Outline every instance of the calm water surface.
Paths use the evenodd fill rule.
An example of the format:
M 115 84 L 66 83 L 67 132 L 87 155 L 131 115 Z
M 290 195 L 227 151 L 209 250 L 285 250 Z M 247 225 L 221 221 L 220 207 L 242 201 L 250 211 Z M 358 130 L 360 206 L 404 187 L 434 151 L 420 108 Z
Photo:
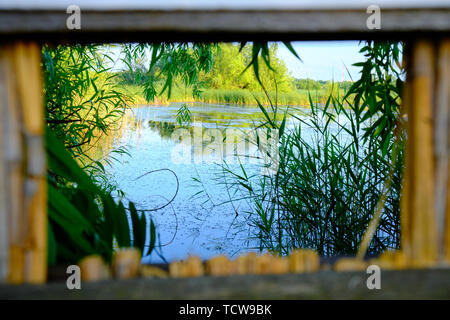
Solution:
M 243 200 L 233 204 L 229 202 L 230 188 L 225 184 L 217 179 L 222 171 L 218 165 L 225 158 L 231 169 L 240 170 L 236 156 L 211 152 L 211 139 L 205 133 L 218 132 L 205 129 L 233 129 L 238 138 L 242 138 L 251 131 L 255 124 L 263 120 L 263 115 L 257 107 L 245 106 L 215 105 L 195 104 L 190 106 L 192 121 L 189 129 L 184 129 L 185 136 L 180 139 L 176 116 L 180 104 L 174 104 L 167 106 L 144 106 L 130 110 L 124 118 L 122 129 L 116 132 L 111 148 L 126 147 L 129 155 L 116 155 L 112 165 L 107 167 L 108 173 L 119 188 L 125 192 L 127 198 L 136 203 L 138 209 L 151 209 L 163 206 L 174 196 L 177 188 L 177 180 L 173 174 L 167 170 L 146 174 L 151 170 L 170 169 L 175 173 L 179 182 L 178 194 L 171 203 L 162 209 L 145 213 L 152 217 L 156 223 L 163 257 L 168 261 L 186 258 L 191 253 L 206 259 L 214 255 L 225 254 L 231 257 L 247 251 L 256 249 L 258 243 L 251 239 L 252 231 L 247 221 L 250 204 Z M 249 173 L 260 174 L 260 169 L 256 163 L 242 156 L 255 154 L 256 150 L 249 144 L 246 148 L 238 150 L 242 164 Z M 300 117 L 307 117 L 308 109 L 290 108 L 289 111 Z M 143 262 L 159 262 L 164 261 L 158 254 L 144 258 Z M 297 121 L 291 116 L 288 123 L 290 127 Z M 192 142 L 203 134 L 203 138 Z

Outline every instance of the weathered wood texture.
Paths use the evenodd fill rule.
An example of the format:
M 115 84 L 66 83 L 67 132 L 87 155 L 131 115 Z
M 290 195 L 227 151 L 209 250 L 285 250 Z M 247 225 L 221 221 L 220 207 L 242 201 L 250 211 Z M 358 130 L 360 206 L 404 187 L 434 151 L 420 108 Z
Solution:
M 5 184 L 4 195 L 5 202 L 1 206 L 2 213 L 0 214 L 6 224 L 2 226 L 2 233 L 4 229 L 7 234 L 7 258 L 5 274 L 10 282 L 18 283 L 23 282 L 23 256 L 21 248 L 23 247 L 24 237 L 19 221 L 24 221 L 22 205 L 23 197 L 22 187 L 23 185 L 23 174 L 22 170 L 23 156 L 22 150 L 23 140 L 20 131 L 20 123 L 19 110 L 15 88 L 13 55 L 10 47 L 4 47 L 0 49 L 0 83 L 1 97 L 0 106 L 2 114 L 1 118 L 2 142 L 2 156 L 1 163 L 5 179 L 1 182 Z M 15 269 L 10 269 L 13 264 Z
M 435 91 L 436 93 L 436 106 L 433 113 L 434 123 L 434 137 L 433 141 L 435 148 L 434 158 L 435 164 L 435 179 L 436 191 L 435 204 L 438 241 L 438 252 L 440 259 L 445 259 L 450 262 L 450 205 L 449 201 L 450 195 L 450 177 L 449 179 L 450 167 L 449 157 L 450 149 L 450 72 L 450 37 L 440 43 L 437 48 L 437 53 L 436 70 L 437 70 Z
M 161 41 L 226 41 L 249 40 L 322 40 L 383 38 L 388 39 L 398 38 L 402 39 L 415 37 L 419 34 L 432 35 L 450 32 L 450 4 L 435 8 L 381 8 L 381 30 L 368 30 L 366 23 L 369 16 L 365 7 L 353 9 L 334 9 L 329 7 L 320 9 L 264 10 L 239 9 L 207 10 L 197 9 L 175 10 L 145 9 L 103 10 L 81 9 L 81 30 L 69 30 L 66 25 L 66 21 L 69 16 L 65 9 L 51 10 L 14 10 L 0 9 L 0 39 L 7 40 L 23 38 L 44 42 L 98 42 Z
M 8 267 L 9 255 L 9 233 L 8 218 L 7 195 L 9 188 L 9 183 L 7 183 L 7 160 L 5 157 L 5 149 L 6 141 L 5 139 L 8 135 L 6 123 L 5 119 L 6 111 L 4 107 L 6 104 L 6 88 L 7 90 L 5 75 L 5 62 L 0 53 L 0 119 L 1 123 L 0 130 L 0 283 L 6 280 Z
M 447 62 L 450 58 L 448 47 L 448 40 L 437 41 L 421 39 L 410 44 L 407 52 L 408 60 L 407 65 L 408 74 L 403 97 L 403 107 L 407 117 L 407 143 L 401 213 L 402 217 L 402 246 L 404 251 L 411 260 L 413 266 L 423 267 L 445 262 L 448 249 L 448 234 L 450 230 L 448 221 L 450 217 L 448 203 L 448 157 L 449 91 L 449 80 L 450 66 Z
M 381 290 L 369 290 L 366 285 L 368 275 L 364 272 L 335 272 L 325 271 L 309 274 L 261 276 L 250 275 L 246 276 L 185 278 L 171 279 L 142 279 L 109 281 L 92 283 L 82 283 L 81 290 L 68 290 L 64 282 L 33 286 L 14 286 L 0 285 L 0 299 L 150 299 L 450 299 L 450 269 L 444 269 L 428 270 L 381 271 Z
M 411 81 L 413 96 L 411 107 L 408 114 L 410 123 L 408 136 L 412 146 L 410 157 L 412 158 L 412 175 L 413 179 L 411 184 L 412 190 L 412 232 L 413 236 L 412 241 L 412 259 L 417 263 L 431 264 L 436 260 L 437 246 L 434 199 L 435 188 L 434 183 L 433 142 L 432 136 L 433 130 L 432 114 L 433 110 L 434 65 L 435 55 L 433 45 L 430 41 L 417 41 L 413 46 Z
M 12 45 L 0 47 L 0 100 L 2 141 L 0 145 L 2 149 L 1 154 L 3 202 L 0 208 L 0 216 L 3 223 L 0 231 L 6 243 L 1 246 L 2 279 L 12 283 L 44 283 L 46 278 L 47 215 L 46 208 L 46 175 L 44 145 L 43 146 L 44 122 L 42 95 L 42 83 L 40 65 L 40 47 L 35 43 L 24 43 L 18 42 Z
M 1 116 L 0 189 L 4 200 L 0 205 L 0 226 L 1 240 L 8 238 L 9 246 L 0 245 L 0 281 L 6 277 L 13 283 L 31 282 L 38 283 L 45 281 L 46 265 L 46 190 L 43 139 L 43 115 L 41 79 L 39 67 L 40 55 L 39 42 L 114 42 L 201 41 L 341 39 L 369 39 L 374 38 L 412 40 L 407 82 L 405 86 L 404 106 L 408 119 L 408 140 L 404 186 L 402 200 L 402 249 L 414 266 L 426 267 L 450 258 L 450 224 L 448 178 L 449 41 L 431 41 L 430 37 L 442 38 L 450 33 L 450 4 L 434 8 L 382 8 L 380 30 L 368 30 L 366 23 L 369 15 L 364 8 L 349 9 L 237 10 L 204 10 L 200 9 L 178 10 L 81 10 L 81 30 L 68 30 L 66 24 L 68 15 L 65 10 L 11 10 L 0 7 L 0 41 L 13 42 L 0 48 L 0 104 Z M 16 42 L 24 39 L 33 39 L 31 44 Z M 3 267 L 9 265 L 7 274 Z

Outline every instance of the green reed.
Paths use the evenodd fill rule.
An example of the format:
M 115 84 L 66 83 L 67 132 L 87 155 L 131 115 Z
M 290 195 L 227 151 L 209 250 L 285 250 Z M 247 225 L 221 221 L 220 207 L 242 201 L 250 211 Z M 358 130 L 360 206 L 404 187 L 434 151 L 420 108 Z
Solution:
M 344 107 L 343 99 L 330 96 L 326 104 L 321 106 L 310 98 L 311 115 L 305 119 L 292 114 L 291 116 L 298 119 L 298 123 L 290 130 L 285 129 L 285 118 L 281 121 L 268 112 L 264 127 L 269 130 L 278 129 L 280 133 L 278 159 L 278 171 L 273 175 L 251 176 L 242 165 L 241 172 L 224 170 L 228 180 L 234 181 L 230 185 L 232 194 L 245 194 L 251 205 L 251 209 L 248 213 L 250 225 L 261 248 L 287 255 L 293 248 L 313 248 L 323 255 L 351 255 L 356 253 L 364 233 L 373 215 L 391 164 L 392 146 L 399 141 L 392 137 L 388 137 L 389 142 L 379 136 L 363 137 L 366 127 L 370 124 L 360 121 L 365 114 L 357 115 L 352 108 Z M 389 191 L 380 224 L 368 250 L 370 254 L 379 253 L 388 248 L 398 248 L 400 244 L 399 205 L 401 182 L 403 147 L 400 145 L 399 161 L 396 161 L 392 186 Z M 260 146 L 256 139 L 248 139 L 255 142 Z M 260 104 L 260 109 L 267 109 Z M 277 159 L 271 154 L 272 159 Z

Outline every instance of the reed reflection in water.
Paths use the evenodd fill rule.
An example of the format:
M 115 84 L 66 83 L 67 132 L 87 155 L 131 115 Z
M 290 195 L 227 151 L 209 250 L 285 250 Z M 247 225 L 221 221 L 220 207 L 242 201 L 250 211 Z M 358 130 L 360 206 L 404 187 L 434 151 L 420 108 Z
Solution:
M 172 198 L 177 188 L 177 179 L 168 171 L 160 171 L 135 179 L 150 171 L 161 169 L 171 169 L 176 175 L 179 182 L 179 191 L 174 201 L 163 209 L 146 213 L 152 215 L 157 224 L 164 257 L 167 261 L 186 258 L 191 253 L 206 259 L 214 255 L 225 254 L 229 256 L 256 249 L 257 242 L 250 239 L 253 231 L 247 222 L 250 204 L 243 200 L 233 204 L 229 202 L 227 182 L 218 180 L 222 169 L 217 164 L 225 160 L 231 170 L 240 170 L 241 163 L 249 174 L 260 175 L 260 169 L 254 157 L 257 151 L 253 144 L 248 142 L 246 137 L 253 136 L 254 127 L 264 119 L 263 113 L 256 107 L 196 104 L 190 105 L 192 124 L 182 129 L 176 121 L 176 114 L 180 105 L 174 104 L 167 106 L 143 106 L 128 110 L 122 122 L 122 126 L 114 134 L 98 144 L 97 156 L 106 155 L 114 148 L 126 147 L 129 155 L 123 154 L 118 156 L 106 170 L 119 189 L 124 191 L 127 198 L 135 202 L 138 208 L 146 210 L 163 206 Z M 242 142 L 237 148 L 224 148 L 218 151 L 223 133 L 231 130 L 234 136 L 234 142 Z M 181 164 L 174 160 L 174 155 L 181 149 L 191 154 L 189 158 L 183 157 Z M 163 261 L 159 256 L 154 255 L 143 262 L 158 262 Z M 307 109 L 293 110 L 300 117 L 307 117 Z M 184 130 L 188 138 L 180 137 L 178 133 L 180 129 Z M 295 119 L 289 116 L 288 127 L 294 124 Z M 198 197 L 198 192 L 202 188 L 207 191 Z M 192 179 L 197 178 L 199 183 Z

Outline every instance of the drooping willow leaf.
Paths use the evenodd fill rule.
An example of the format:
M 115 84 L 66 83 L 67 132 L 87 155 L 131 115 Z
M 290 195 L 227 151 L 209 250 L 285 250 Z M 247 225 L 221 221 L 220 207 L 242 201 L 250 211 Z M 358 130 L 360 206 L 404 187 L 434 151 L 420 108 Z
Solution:
M 59 182 L 49 179 L 48 194 L 50 230 L 49 239 L 54 245 L 54 251 L 50 257 L 52 262 L 66 262 L 77 263 L 79 259 L 91 254 L 99 254 L 107 261 L 111 260 L 115 242 L 118 247 L 128 247 L 135 246 L 143 252 L 145 241 L 147 225 L 145 215 L 138 216 L 134 204 L 130 202 L 131 222 L 129 222 L 128 215 L 122 202 L 116 203 L 112 197 L 94 184 L 90 178 L 78 165 L 71 155 L 58 140 L 49 128 L 46 134 L 46 146 L 50 176 L 55 175 L 59 176 Z M 149 255 L 154 248 L 150 246 Z M 154 241 L 152 237 L 151 242 L 154 246 Z M 151 224 L 148 228 L 154 228 Z

